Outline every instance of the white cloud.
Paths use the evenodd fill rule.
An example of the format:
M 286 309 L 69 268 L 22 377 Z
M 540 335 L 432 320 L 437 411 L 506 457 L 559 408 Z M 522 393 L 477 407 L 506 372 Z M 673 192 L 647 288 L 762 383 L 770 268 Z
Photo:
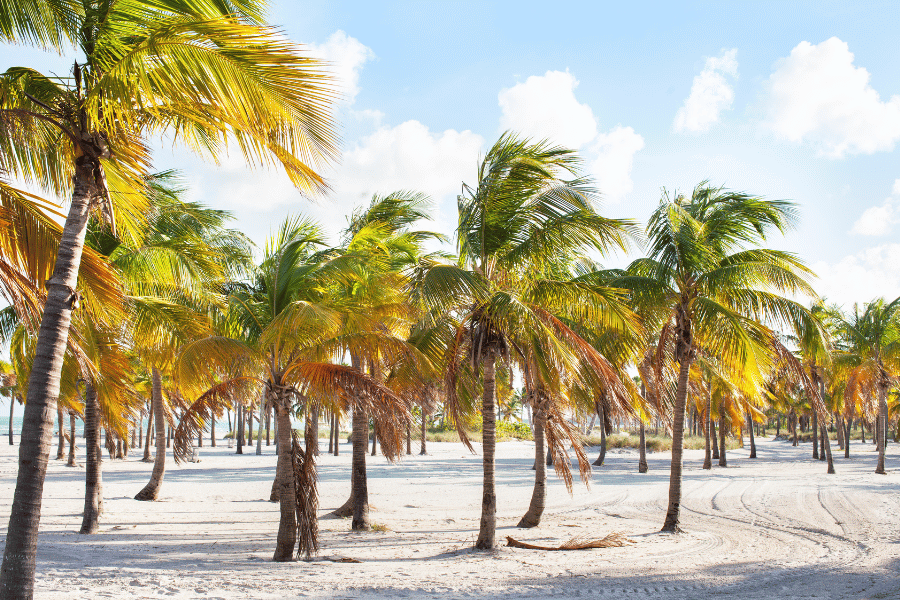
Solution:
M 888 102 L 882 101 L 879 93 L 870 86 L 870 74 L 865 68 L 853 66 L 854 58 L 847 44 L 835 36 L 817 45 L 803 41 L 793 49 L 789 57 L 779 60 L 767 83 L 768 101 L 766 125 L 779 137 L 797 143 L 808 141 L 823 155 L 832 158 L 840 158 L 847 154 L 870 153 L 892 150 L 900 135 L 900 96 L 892 96 Z
M 329 69 L 334 75 L 344 103 L 352 104 L 360 90 L 359 85 L 359 72 L 365 63 L 375 58 L 374 52 L 356 39 L 339 30 L 331 35 L 325 43 L 320 45 L 312 44 L 308 45 L 310 52 L 319 58 L 330 63 Z
M 554 143 L 567 147 L 577 149 L 594 139 L 597 134 L 597 122 L 590 107 L 577 101 L 574 91 L 579 82 L 568 72 L 548 71 L 544 76 L 531 76 L 524 82 L 499 92 L 498 98 L 502 113 L 500 121 L 501 129 L 510 129 L 537 139 L 549 139 Z
M 885 199 L 882 205 L 871 207 L 865 210 L 857 221 L 852 226 L 851 233 L 870 236 L 880 236 L 890 234 L 894 225 L 900 222 L 900 179 L 896 179 L 894 183 L 891 196 Z
M 621 201 L 632 189 L 631 173 L 634 155 L 638 151 L 644 147 L 644 138 L 629 127 L 616 126 L 613 130 L 606 134 L 599 134 L 593 149 L 597 154 L 596 159 L 591 162 L 591 169 L 595 176 L 599 189 L 606 199 L 612 202 Z
M 893 243 L 873 247 L 852 255 L 847 256 L 835 264 L 820 262 L 813 265 L 813 270 L 821 277 L 816 287 L 817 291 L 830 302 L 834 302 L 849 309 L 855 301 L 861 305 L 880 297 L 890 300 L 900 296 L 900 244 Z
M 705 132 L 719 120 L 721 112 L 730 108 L 734 99 L 734 91 L 726 76 L 737 77 L 738 64 L 736 60 L 736 49 L 721 52 L 721 56 L 708 58 L 701 73 L 694 78 L 690 94 L 676 114 L 673 126 L 674 132 Z

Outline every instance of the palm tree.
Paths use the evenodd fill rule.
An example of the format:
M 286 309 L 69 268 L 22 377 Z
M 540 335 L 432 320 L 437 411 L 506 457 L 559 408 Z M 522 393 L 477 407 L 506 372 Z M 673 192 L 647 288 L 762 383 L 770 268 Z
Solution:
M 662 531 L 679 531 L 680 515 L 684 419 L 690 371 L 700 348 L 726 365 L 742 369 L 754 364 L 760 366 L 774 361 L 772 350 L 777 340 L 763 322 L 781 322 L 793 326 L 807 318 L 809 314 L 801 305 L 776 294 L 780 292 L 815 294 L 805 279 L 812 274 L 796 256 L 786 252 L 757 248 L 771 230 L 784 231 L 795 220 L 795 208 L 790 202 L 763 198 L 712 187 L 704 181 L 694 189 L 690 197 L 679 195 L 672 197 L 665 191 L 647 226 L 649 245 L 648 257 L 634 261 L 628 268 L 628 288 L 666 306 L 669 314 L 665 326 L 667 334 L 674 337 L 674 359 L 679 364 L 673 416 L 673 439 L 668 508 Z
M 875 398 L 877 448 L 879 455 L 875 473 L 885 474 L 885 446 L 888 423 L 887 393 L 900 374 L 900 297 L 890 302 L 879 299 L 866 305 L 861 313 L 856 305 L 849 318 L 842 319 L 838 325 L 842 343 L 846 349 L 835 361 L 847 375 L 844 397 L 846 403 L 864 403 L 870 398 Z
M 598 216 L 592 205 L 595 194 L 588 180 L 577 176 L 580 162 L 574 152 L 541 142 L 536 144 L 507 132 L 493 145 L 479 165 L 475 186 L 464 185 L 459 200 L 459 225 L 457 231 L 458 265 L 436 264 L 427 269 L 416 292 L 427 306 L 428 320 L 434 321 L 434 330 L 444 336 L 445 358 L 434 363 L 445 365 L 448 410 L 464 442 L 469 443 L 461 426 L 465 405 L 480 385 L 484 474 L 481 525 L 476 547 L 485 550 L 495 546 L 496 498 L 494 470 L 497 360 L 509 360 L 512 352 L 524 363 L 531 363 L 530 353 L 541 353 L 542 383 L 554 382 L 544 365 L 576 365 L 578 354 L 590 361 L 595 371 L 611 370 L 603 359 L 567 325 L 553 314 L 553 309 L 586 298 L 590 299 L 579 316 L 584 320 L 610 324 L 626 320 L 609 306 L 620 297 L 579 288 L 556 285 L 555 279 L 543 279 L 559 256 L 569 254 L 572 248 L 593 248 L 604 251 L 611 246 L 624 246 L 627 223 Z M 550 443 L 561 443 L 563 435 L 550 437 Z
M 326 292 L 341 272 L 318 250 L 324 246 L 320 228 L 308 221 L 289 217 L 266 247 L 265 256 L 251 284 L 234 284 L 229 297 L 229 317 L 237 322 L 235 337 L 211 336 L 186 344 L 178 355 L 174 370 L 175 383 L 186 397 L 196 398 L 184 412 L 176 432 L 174 453 L 177 461 L 189 456 L 193 441 L 214 410 L 230 403 L 232 394 L 258 393 L 262 383 L 264 400 L 275 408 L 279 454 L 276 470 L 277 496 L 280 503 L 280 519 L 274 561 L 292 561 L 298 537 L 297 494 L 315 497 L 315 489 L 297 489 L 294 474 L 291 416 L 296 406 L 303 410 L 318 402 L 330 402 L 344 410 L 367 411 L 380 423 L 384 452 L 395 457 L 401 448 L 401 422 L 407 415 L 404 402 L 381 384 L 358 369 L 332 362 L 346 352 L 363 354 L 364 349 L 378 349 L 380 340 L 357 335 L 345 328 L 347 320 Z M 316 547 L 315 513 L 302 515 L 301 551 L 309 555 Z
M 4 34 L 21 43 L 51 44 L 61 49 L 80 49 L 84 54 L 74 63 L 71 79 L 53 79 L 27 68 L 10 68 L 0 79 L 0 110 L 6 130 L 0 138 L 0 158 L 4 172 L 51 191 L 54 196 L 71 195 L 71 202 L 42 316 L 35 363 L 30 375 L 19 471 L 0 576 L 0 586 L 10 599 L 32 596 L 36 541 L 48 444 L 71 313 L 78 303 L 77 279 L 89 214 L 98 210 L 114 232 L 127 236 L 139 229 L 144 205 L 140 191 L 149 161 L 146 136 L 166 132 L 207 156 L 216 156 L 230 137 L 252 163 L 282 164 L 294 184 L 307 193 L 319 190 L 325 185 L 315 170 L 317 161 L 334 155 L 336 139 L 329 114 L 332 95 L 327 74 L 318 71 L 319 62 L 301 56 L 276 30 L 261 25 L 261 9 L 256 2 L 225 3 L 158 1 L 112 5 L 104 0 L 75 4 L 64 0 L 28 1 L 3 5 Z

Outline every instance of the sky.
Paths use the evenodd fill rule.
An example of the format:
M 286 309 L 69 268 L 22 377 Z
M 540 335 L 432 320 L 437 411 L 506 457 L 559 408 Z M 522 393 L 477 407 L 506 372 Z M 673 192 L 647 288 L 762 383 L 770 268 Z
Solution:
M 814 285 L 823 297 L 844 306 L 900 295 L 900 173 L 897 144 L 900 139 L 900 75 L 896 29 L 900 4 L 893 2 L 666 2 L 272 2 L 269 20 L 309 53 L 329 62 L 343 95 L 334 112 L 342 139 L 341 160 L 325 170 L 332 192 L 313 201 L 301 196 L 277 170 L 248 170 L 236 154 L 224 158 L 220 166 L 209 165 L 164 141 L 157 142 L 156 166 L 181 170 L 190 199 L 234 212 L 235 224 L 260 245 L 288 214 L 303 213 L 321 221 L 333 235 L 341 230 L 353 208 L 367 203 L 373 194 L 404 189 L 427 192 L 435 203 L 433 228 L 451 236 L 456 223 L 456 197 L 463 182 L 473 183 L 479 158 L 506 129 L 577 149 L 602 195 L 601 214 L 644 221 L 659 201 L 663 188 L 687 193 L 700 182 L 798 203 L 801 217 L 793 232 L 772 238 L 771 246 L 796 252 L 820 276 Z M 71 61 L 28 49 L 0 47 L 0 68 L 24 64 L 46 71 L 65 71 Z M 640 250 L 629 256 L 609 256 L 606 264 L 621 267 Z

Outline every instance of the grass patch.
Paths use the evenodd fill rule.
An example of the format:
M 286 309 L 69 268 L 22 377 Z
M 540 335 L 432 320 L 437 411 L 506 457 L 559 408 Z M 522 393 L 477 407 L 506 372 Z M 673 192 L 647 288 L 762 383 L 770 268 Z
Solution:
M 638 433 L 621 432 L 607 436 L 607 448 L 628 448 L 639 449 L 640 438 Z M 645 441 L 648 452 L 670 452 L 673 444 L 671 438 L 660 435 L 645 435 Z M 684 436 L 684 449 L 705 449 L 705 438 L 698 436 Z M 584 437 L 584 446 L 599 446 L 601 442 L 601 437 L 597 432 Z M 726 440 L 726 449 L 735 449 L 741 447 L 739 440 L 729 436 Z M 745 444 L 749 446 L 749 440 L 745 440 Z

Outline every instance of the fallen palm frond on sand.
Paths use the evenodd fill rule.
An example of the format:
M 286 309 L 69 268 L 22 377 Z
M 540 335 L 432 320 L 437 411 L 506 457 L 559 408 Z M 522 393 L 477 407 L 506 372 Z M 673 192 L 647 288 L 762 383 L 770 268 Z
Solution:
M 519 541 L 507 535 L 507 546 L 511 547 L 536 550 L 556 551 L 600 548 L 621 547 L 635 542 L 627 538 L 624 534 L 618 533 L 612 533 L 603 538 L 594 539 L 583 536 L 576 536 L 559 546 L 544 546 L 531 544 Z

